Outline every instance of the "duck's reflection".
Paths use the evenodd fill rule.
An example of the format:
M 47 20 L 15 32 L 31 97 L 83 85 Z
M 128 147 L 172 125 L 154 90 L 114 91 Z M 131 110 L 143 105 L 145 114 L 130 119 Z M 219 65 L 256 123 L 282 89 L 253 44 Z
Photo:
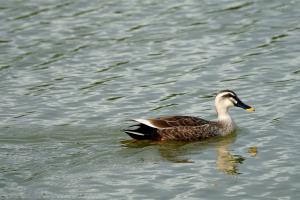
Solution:
M 242 164 L 245 159 L 243 156 L 237 155 L 233 155 L 230 151 L 230 145 L 233 144 L 236 139 L 236 134 L 232 134 L 225 137 L 213 138 L 205 141 L 193 142 L 176 142 L 170 141 L 166 142 L 140 141 L 130 140 L 122 141 L 121 144 L 127 148 L 142 148 L 154 145 L 159 147 L 158 148 L 159 153 L 162 158 L 171 162 L 178 163 L 193 163 L 193 161 L 187 158 L 189 154 L 190 156 L 194 152 L 198 152 L 210 148 L 216 148 L 216 169 L 227 174 L 234 175 L 240 174 L 238 167 Z M 248 152 L 252 157 L 254 154 L 249 153 L 250 149 L 253 153 L 254 148 L 256 153 L 257 151 L 256 147 L 250 147 Z
M 234 135 L 230 137 L 224 138 L 224 140 L 220 140 L 216 145 L 217 149 L 216 147 L 217 153 L 216 166 L 218 170 L 223 172 L 227 174 L 235 175 L 236 174 L 240 174 L 238 170 L 238 166 L 244 162 L 245 158 L 239 155 L 234 155 L 229 151 L 230 147 L 230 143 L 231 144 L 235 141 L 236 137 L 235 133 Z

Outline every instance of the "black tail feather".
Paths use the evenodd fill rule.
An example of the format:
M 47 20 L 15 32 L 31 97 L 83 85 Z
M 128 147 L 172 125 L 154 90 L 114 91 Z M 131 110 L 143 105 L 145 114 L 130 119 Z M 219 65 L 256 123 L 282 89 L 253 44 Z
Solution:
M 123 131 L 129 135 L 131 137 L 138 140 L 159 140 L 160 138 L 159 134 L 157 133 L 157 129 L 140 123 L 141 124 L 137 124 L 130 126 L 129 125 L 129 129 L 124 129 Z M 133 129 L 134 128 L 136 129 Z

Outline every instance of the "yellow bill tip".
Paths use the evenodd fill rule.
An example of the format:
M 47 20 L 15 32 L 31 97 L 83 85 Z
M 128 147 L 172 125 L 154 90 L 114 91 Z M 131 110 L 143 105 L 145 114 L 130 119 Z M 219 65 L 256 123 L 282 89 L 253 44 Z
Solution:
M 254 112 L 256 110 L 252 107 L 249 108 L 245 110 L 249 112 Z

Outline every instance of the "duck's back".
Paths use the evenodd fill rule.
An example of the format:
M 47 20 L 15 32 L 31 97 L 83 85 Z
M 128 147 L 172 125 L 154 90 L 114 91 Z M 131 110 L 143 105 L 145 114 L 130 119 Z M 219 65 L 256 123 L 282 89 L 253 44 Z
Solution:
M 149 123 L 157 128 L 168 128 L 182 126 L 199 126 L 204 125 L 209 123 L 209 121 L 203 119 L 198 117 L 186 116 L 163 116 L 163 117 L 148 119 L 147 120 Z

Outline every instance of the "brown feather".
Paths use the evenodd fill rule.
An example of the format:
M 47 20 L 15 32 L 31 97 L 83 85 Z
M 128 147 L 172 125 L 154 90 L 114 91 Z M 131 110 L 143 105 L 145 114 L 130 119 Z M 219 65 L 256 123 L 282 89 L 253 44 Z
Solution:
M 185 116 L 165 116 L 163 117 L 148 119 L 149 122 L 159 129 L 166 128 L 181 126 L 200 126 L 209 123 L 209 121 L 199 118 L 195 117 Z
M 161 136 L 161 140 L 183 140 L 188 141 L 197 140 L 201 140 L 215 136 L 218 134 L 219 126 L 215 123 L 211 123 L 199 126 L 180 126 L 162 129 L 158 129 L 157 133 Z

